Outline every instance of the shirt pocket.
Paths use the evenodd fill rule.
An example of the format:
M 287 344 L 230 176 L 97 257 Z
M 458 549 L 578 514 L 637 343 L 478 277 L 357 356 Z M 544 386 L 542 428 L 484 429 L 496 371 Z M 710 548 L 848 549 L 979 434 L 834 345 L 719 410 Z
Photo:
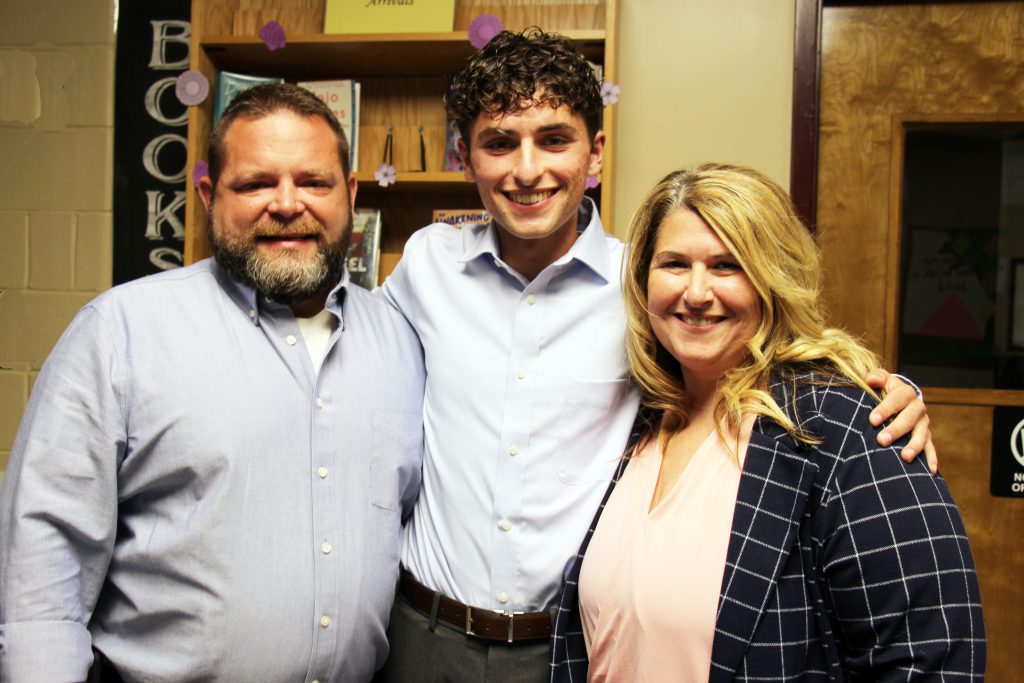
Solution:
M 629 388 L 628 380 L 624 379 L 608 380 L 570 380 L 566 387 L 565 395 L 556 425 L 559 441 L 557 445 L 557 476 L 565 484 L 581 484 L 610 481 L 618 458 L 621 454 L 616 446 L 608 442 L 608 430 L 617 410 L 625 399 Z
M 371 413 L 373 435 L 369 479 L 370 499 L 373 506 L 396 512 L 402 508 L 403 501 L 410 504 L 415 499 L 420 483 L 423 446 L 422 415 L 403 411 L 377 409 Z

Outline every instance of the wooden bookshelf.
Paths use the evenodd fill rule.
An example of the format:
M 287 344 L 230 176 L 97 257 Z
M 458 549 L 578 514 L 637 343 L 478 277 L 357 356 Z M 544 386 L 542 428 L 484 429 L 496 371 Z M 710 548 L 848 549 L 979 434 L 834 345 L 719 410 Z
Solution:
M 570 37 L 589 60 L 603 66 L 605 78 L 616 83 L 616 0 L 565 0 L 556 5 L 550 0 L 457 0 L 453 32 L 421 34 L 322 34 L 323 0 L 193 0 L 191 68 L 204 74 L 214 87 L 218 71 L 280 77 L 289 81 L 352 78 L 361 82 L 357 206 L 382 209 L 382 278 L 386 276 L 411 233 L 429 223 L 434 208 L 481 208 L 475 187 L 458 172 L 444 172 L 445 120 L 443 101 L 449 79 L 462 69 L 474 50 L 468 40 L 468 27 L 473 18 L 486 12 L 500 17 L 508 29 L 517 30 L 535 25 Z M 205 211 L 194 187 L 187 183 L 185 261 L 190 263 L 210 255 L 205 233 Z M 207 142 L 212 125 L 213 95 L 202 104 L 189 109 L 188 138 L 188 169 L 207 156 Z M 605 217 L 612 216 L 612 172 L 615 144 L 613 106 L 605 109 L 606 147 L 601 187 L 591 192 Z M 397 184 L 380 189 L 372 175 L 381 161 L 388 126 L 393 129 Z M 271 52 L 256 34 L 259 27 L 273 18 L 287 30 L 287 47 Z M 426 151 L 426 169 L 420 165 L 420 126 Z

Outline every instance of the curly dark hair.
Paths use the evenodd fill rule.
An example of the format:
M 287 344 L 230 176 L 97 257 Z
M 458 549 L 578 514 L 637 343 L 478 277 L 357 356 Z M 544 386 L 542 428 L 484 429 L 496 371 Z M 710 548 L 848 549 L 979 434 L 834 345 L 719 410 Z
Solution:
M 463 71 L 457 76 L 447 98 L 447 110 L 468 145 L 471 126 L 481 112 L 493 114 L 516 113 L 538 104 L 545 104 L 554 107 L 565 105 L 574 113 L 580 114 L 586 123 L 589 136 L 593 140 L 602 126 L 603 104 L 599 85 L 592 67 L 569 39 L 557 34 L 547 33 L 535 26 L 518 33 L 503 31 L 490 40 L 485 47 L 472 56 Z
M 349 177 L 349 143 L 340 124 L 328 106 L 313 93 L 296 85 L 284 83 L 270 83 L 256 86 L 238 93 L 225 110 L 210 134 L 208 155 L 209 175 L 215 187 L 222 169 L 224 154 L 224 138 L 233 122 L 240 117 L 263 118 L 285 109 L 301 117 L 321 117 L 335 134 L 339 158 L 345 179 Z

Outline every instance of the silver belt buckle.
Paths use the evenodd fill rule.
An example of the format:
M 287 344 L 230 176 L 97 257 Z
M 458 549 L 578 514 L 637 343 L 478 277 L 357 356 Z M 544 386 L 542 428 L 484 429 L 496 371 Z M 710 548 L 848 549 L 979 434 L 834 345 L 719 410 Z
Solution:
M 473 608 L 467 604 L 466 608 L 466 612 L 465 629 L 467 635 L 476 636 L 477 634 L 473 631 L 472 626 L 472 612 Z
M 515 616 L 524 614 L 526 612 L 520 611 L 506 611 L 496 610 L 497 613 L 508 618 L 507 637 L 507 643 L 511 644 L 514 642 L 513 633 L 514 630 L 513 625 Z

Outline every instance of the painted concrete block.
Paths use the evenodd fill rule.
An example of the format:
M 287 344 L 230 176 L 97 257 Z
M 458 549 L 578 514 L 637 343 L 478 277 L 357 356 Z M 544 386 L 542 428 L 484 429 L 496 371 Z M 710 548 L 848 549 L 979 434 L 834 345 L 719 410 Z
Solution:
M 0 5 L 0 45 L 29 45 L 40 42 L 81 44 L 88 42 L 114 42 L 115 38 L 113 16 L 115 3 L 111 0 L 4 0 Z
M 29 245 L 30 249 L 29 270 L 29 289 L 71 291 L 74 277 L 73 266 L 73 237 L 75 216 L 71 213 L 59 212 L 33 212 L 29 218 Z
M 0 449 L 9 451 L 12 447 L 13 443 L 27 400 L 28 377 L 26 373 L 0 370 Z
M 0 298 L 0 327 L 4 332 L 0 336 L 0 366 L 38 370 L 58 339 L 79 309 L 96 296 L 91 293 L 57 292 L 37 292 L 23 290 L 19 291 L 5 291 Z
M 0 207 L 9 210 L 84 211 L 111 211 L 111 203 L 113 163 L 112 158 L 113 130 L 109 128 L 70 129 L 58 132 L 0 128 L 0 147 L 4 152 L 4 163 L 0 164 Z
M 111 286 L 112 278 L 112 215 L 108 213 L 79 213 L 75 242 L 75 273 L 74 290 L 79 291 L 103 291 Z
M 0 211 L 0 289 L 18 289 L 27 287 L 28 263 L 28 215 L 24 212 Z

